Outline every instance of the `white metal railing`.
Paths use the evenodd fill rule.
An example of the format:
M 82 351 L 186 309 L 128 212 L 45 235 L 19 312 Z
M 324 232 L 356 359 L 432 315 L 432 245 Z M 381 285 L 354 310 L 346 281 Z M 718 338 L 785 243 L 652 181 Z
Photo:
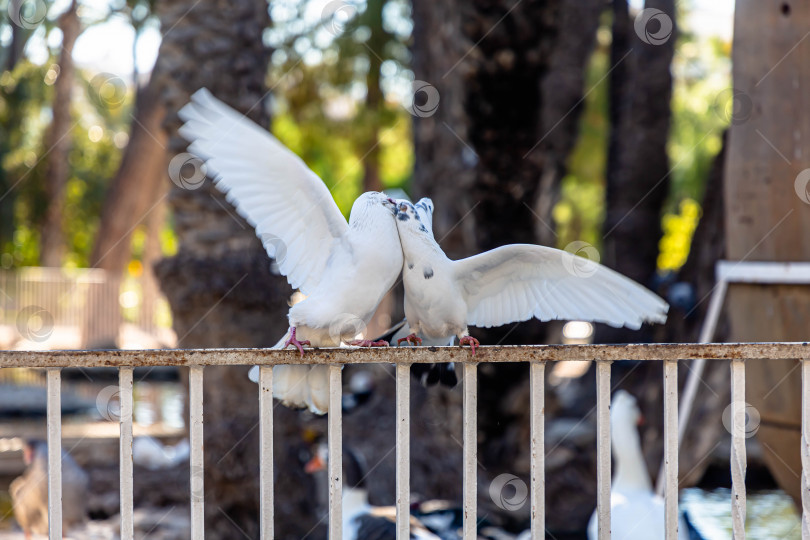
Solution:
M 678 397 L 677 364 L 679 360 L 730 360 L 732 393 L 731 450 L 733 539 L 745 538 L 745 359 L 796 359 L 802 362 L 802 539 L 810 540 L 810 343 L 752 343 L 728 344 L 569 345 L 481 347 L 474 358 L 459 348 L 328 349 L 309 351 L 301 359 L 297 352 L 262 349 L 218 349 L 196 350 L 7 352 L 0 352 L 0 367 L 28 367 L 47 368 L 48 395 L 49 507 L 50 539 L 61 540 L 61 452 L 60 367 L 118 367 L 120 371 L 121 539 L 130 540 L 134 537 L 132 514 L 132 367 L 162 365 L 189 367 L 191 526 L 191 540 L 204 538 L 203 455 L 203 369 L 209 365 L 260 365 L 261 539 L 273 539 L 272 366 L 280 364 L 324 364 L 329 366 L 330 412 L 328 419 L 329 472 L 329 538 L 341 539 L 342 527 L 341 494 L 342 490 L 341 367 L 346 364 L 367 363 L 396 363 L 396 403 L 396 483 L 397 539 L 409 539 L 409 502 L 410 363 L 456 362 L 463 364 L 463 539 L 476 539 L 477 369 L 480 362 L 530 362 L 531 410 L 531 538 L 544 539 L 545 523 L 544 418 L 544 371 L 546 361 L 597 361 L 597 504 L 599 540 L 610 539 L 611 446 L 610 441 L 610 363 L 615 360 L 661 361 L 663 365 L 664 391 L 666 540 L 678 539 Z

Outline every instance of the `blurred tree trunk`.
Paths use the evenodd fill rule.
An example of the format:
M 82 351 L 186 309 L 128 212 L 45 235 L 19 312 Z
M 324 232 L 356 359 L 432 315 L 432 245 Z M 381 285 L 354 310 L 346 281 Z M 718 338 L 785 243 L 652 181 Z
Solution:
M 156 206 L 147 216 L 145 225 L 146 231 L 145 241 L 142 259 L 143 264 L 141 318 L 141 326 L 152 332 L 157 328 L 155 322 L 155 311 L 160 289 L 154 270 L 154 265 L 162 258 L 161 243 L 161 234 L 166 222 L 168 204 L 165 200 L 168 190 L 168 186 L 165 181 L 159 183 L 160 192 Z
M 675 0 L 646 0 L 645 9 L 654 9 L 664 12 L 637 30 L 629 14 L 626 0 L 613 0 L 613 41 L 611 49 L 610 137 L 608 157 L 605 230 L 602 262 L 640 283 L 651 286 L 657 267 L 658 245 L 661 235 L 661 211 L 668 192 L 670 171 L 666 145 L 670 128 L 672 85 L 671 67 L 676 38 L 674 26 L 675 16 Z M 640 332 L 603 326 L 598 329 L 596 342 L 629 342 L 650 341 L 653 335 L 649 326 Z
M 90 261 L 91 267 L 104 269 L 119 275 L 125 270 L 131 256 L 131 240 L 133 231 L 154 209 L 158 200 L 166 196 L 165 184 L 167 177 L 168 156 L 166 150 L 168 136 L 162 125 L 166 115 L 165 107 L 160 98 L 157 83 L 153 80 L 145 88 L 138 91 L 135 104 L 135 116 L 131 125 L 129 142 L 124 152 L 120 166 L 107 191 L 97 235 Z
M 11 38 L 9 44 L 0 51 L 3 55 L 3 62 L 2 69 L 6 71 L 12 71 L 21 57 L 28 39 L 32 33 L 32 31 L 16 24 L 9 24 L 8 28 L 11 34 Z M 10 6 L 8 9 L 12 9 Z
M 440 98 L 435 114 L 425 112 L 414 117 L 415 166 L 414 183 L 415 196 L 431 196 L 436 204 L 435 227 L 437 237 L 450 257 L 459 257 L 513 242 L 555 244 L 551 214 L 567 157 L 575 143 L 584 90 L 584 70 L 593 49 L 602 1 L 558 2 L 527 1 L 517 4 L 506 0 L 492 3 L 414 3 L 414 69 L 416 79 L 434 86 Z M 429 94 L 417 92 L 416 103 Z
M 253 230 L 207 179 L 199 188 L 187 190 L 172 184 L 169 197 L 179 243 L 177 256 L 161 261 L 156 267 L 157 278 L 172 307 L 174 325 L 181 347 L 271 347 L 286 330 L 285 316 L 290 289 L 283 279 L 270 274 L 270 263 Z M 263 44 L 262 33 L 270 25 L 266 0 L 238 0 L 226 3 L 214 0 L 186 0 L 158 6 L 164 37 L 152 78 L 167 112 L 164 127 L 169 135 L 169 157 L 184 153 L 188 143 L 176 134 L 181 122 L 176 114 L 198 88 L 207 87 L 212 93 L 262 126 L 268 126 L 265 80 L 270 52 Z M 244 536 L 258 537 L 259 498 L 258 429 L 258 387 L 247 379 L 247 368 L 210 367 L 205 370 L 204 396 L 205 426 L 205 455 L 206 539 L 230 539 Z M 276 493 L 289 495 L 277 498 L 276 515 L 285 517 L 277 521 L 277 538 L 302 537 L 308 532 L 305 481 L 295 444 L 301 433 L 296 422 L 299 413 L 280 407 L 276 413 Z
M 570 2 L 528 0 L 518 3 L 509 0 L 464 2 L 460 0 L 436 3 L 414 0 L 413 63 L 417 90 L 413 123 L 415 154 L 413 197 L 431 196 L 435 203 L 434 226 L 436 237 L 451 258 L 460 258 L 510 242 L 557 244 L 551 215 L 567 159 L 577 137 L 584 92 L 584 72 L 592 52 L 603 4 L 601 0 Z M 522 413 L 528 407 L 527 366 L 508 364 L 496 366 L 481 365 L 479 380 L 479 430 L 483 433 L 480 457 L 490 481 L 504 471 L 528 479 L 527 419 Z M 549 530 L 580 527 L 590 516 L 588 488 L 571 489 L 570 474 L 564 481 L 548 483 Z M 487 331 L 474 330 L 483 343 L 543 343 L 545 326 L 534 321 Z M 528 507 L 525 514 L 499 512 L 484 489 L 478 502 L 491 520 L 498 516 L 515 524 L 528 519 Z M 431 471 L 430 455 L 413 454 L 414 470 Z M 446 449 L 460 460 L 460 447 Z
M 71 117 L 72 91 L 74 80 L 74 66 L 72 55 L 74 44 L 81 30 L 77 2 L 73 0 L 68 9 L 60 18 L 59 27 L 62 33 L 62 47 L 58 63 L 59 72 L 54 85 L 53 118 L 47 140 L 47 147 L 49 154 L 45 181 L 48 204 L 42 230 L 40 245 L 40 264 L 44 266 L 57 267 L 61 266 L 65 248 L 63 232 L 63 217 L 65 189 L 70 173 L 69 156 L 72 145 L 70 134 L 72 127 Z
M 366 78 L 367 92 L 365 102 L 365 110 L 370 113 L 369 138 L 366 142 L 367 151 L 363 160 L 364 171 L 363 182 L 363 191 L 382 191 L 382 184 L 380 174 L 380 137 L 381 123 L 380 112 L 383 105 L 383 95 L 381 85 L 381 73 L 383 49 L 387 39 L 383 21 L 383 9 L 386 2 L 382 0 L 374 0 L 367 3 L 367 8 L 363 16 L 368 19 L 368 26 L 371 31 L 371 35 L 366 45 L 370 52 L 368 56 L 369 66 Z
M 810 45 L 804 40 L 810 31 L 810 2 L 738 2 L 735 14 L 735 28 L 732 58 L 735 111 L 746 110 L 751 114 L 731 124 L 726 164 L 724 194 L 727 259 L 734 261 L 772 261 L 787 262 L 810 261 L 810 182 L 808 178 L 807 135 L 810 131 L 810 116 L 804 113 L 810 106 Z M 798 472 L 803 467 L 800 455 L 802 398 L 799 362 L 794 360 L 753 360 L 746 362 L 746 401 L 757 410 L 761 419 L 756 436 L 762 447 L 765 461 L 780 487 L 790 494 L 800 509 L 804 487 Z M 730 339 L 736 341 L 806 341 L 810 316 L 810 291 L 807 286 L 731 284 L 727 301 L 730 324 Z
M 168 157 L 166 150 L 168 136 L 162 125 L 166 115 L 165 107 L 160 99 L 157 83 L 152 79 L 148 85 L 137 92 L 133 122 L 130 127 L 130 137 L 119 167 L 107 190 L 97 234 L 90 260 L 91 267 L 107 270 L 108 285 L 99 288 L 98 302 L 92 303 L 87 315 L 83 342 L 89 347 L 109 347 L 115 340 L 122 321 L 119 304 L 119 284 L 132 255 L 132 234 L 143 221 L 149 221 L 160 206 L 165 206 Z M 99 324 L 99 318 L 108 318 L 112 315 L 117 318 L 103 325 Z M 90 335 L 89 330 L 100 328 L 108 329 L 99 335 Z M 147 282 L 150 278 L 152 269 L 146 267 Z M 149 302 L 144 297 L 144 305 Z M 144 260 L 145 265 L 152 262 Z
M 583 94 L 584 70 L 593 48 L 602 2 L 593 1 L 568 3 L 532 1 L 516 4 L 505 0 L 499 2 L 445 3 L 440 7 L 432 3 L 414 2 L 414 67 L 416 79 L 434 85 L 441 99 L 435 113 L 414 118 L 415 162 L 414 189 L 418 195 L 429 195 L 436 203 L 435 230 L 448 254 L 456 258 L 511 242 L 555 244 L 551 212 L 569 152 L 575 143 Z M 418 92 L 414 100 L 423 99 Z

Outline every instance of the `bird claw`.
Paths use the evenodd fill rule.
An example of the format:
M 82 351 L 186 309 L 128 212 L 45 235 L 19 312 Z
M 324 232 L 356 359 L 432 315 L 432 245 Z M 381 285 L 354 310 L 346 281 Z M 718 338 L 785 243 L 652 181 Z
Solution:
M 397 347 L 404 341 L 414 346 L 422 344 L 422 339 L 415 334 L 416 333 L 412 333 L 405 337 L 401 338 L 397 340 Z
M 469 336 L 464 336 L 460 338 L 459 342 L 459 346 L 464 346 L 465 344 L 469 344 L 473 355 L 474 357 L 476 352 L 476 347 L 480 347 L 480 343 L 477 339 L 473 337 L 468 335 Z
M 290 338 L 286 340 L 284 345 L 284 349 L 291 345 L 295 346 L 299 351 L 302 359 L 304 355 L 303 345 L 311 345 L 309 340 L 298 341 L 296 337 L 296 328 L 292 327 Z
M 364 340 L 355 340 L 347 343 L 352 346 L 363 347 L 388 347 L 389 343 L 384 340 L 380 340 L 376 341 L 368 340 L 362 339 Z

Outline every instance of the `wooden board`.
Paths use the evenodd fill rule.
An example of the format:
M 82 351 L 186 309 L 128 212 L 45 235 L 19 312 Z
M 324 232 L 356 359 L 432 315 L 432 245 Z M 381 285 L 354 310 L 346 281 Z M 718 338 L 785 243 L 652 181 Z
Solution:
M 729 260 L 764 261 L 810 261 L 810 205 L 796 193 L 798 175 L 810 165 L 810 5 L 807 1 L 739 0 L 736 5 L 733 53 L 733 75 L 735 102 L 725 171 L 726 255 Z M 766 461 L 780 484 L 798 503 L 800 490 L 799 426 L 801 410 L 800 373 L 794 361 L 748 363 L 746 400 L 759 410 L 764 421 L 757 435 L 764 448 Z M 728 301 L 732 341 L 781 340 L 806 340 L 810 334 L 810 287 L 735 285 L 730 287 Z

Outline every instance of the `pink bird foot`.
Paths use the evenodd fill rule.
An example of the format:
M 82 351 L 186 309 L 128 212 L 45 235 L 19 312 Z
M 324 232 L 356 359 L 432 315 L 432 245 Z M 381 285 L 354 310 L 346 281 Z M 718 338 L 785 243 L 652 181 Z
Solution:
M 303 345 L 311 345 L 310 341 L 308 340 L 299 341 L 296 337 L 296 328 L 292 326 L 291 330 L 291 334 L 289 339 L 285 341 L 284 349 L 291 345 L 295 346 L 299 351 L 302 358 L 304 355 Z
M 411 333 L 411 334 L 403 338 L 397 339 L 397 347 L 404 341 L 414 346 L 422 344 L 422 339 L 418 337 L 415 333 Z
M 465 344 L 469 344 L 473 355 L 474 357 L 476 352 L 476 347 L 480 347 L 480 343 L 477 339 L 473 337 L 468 335 L 469 336 L 464 336 L 460 338 L 459 342 L 459 346 L 464 346 Z
M 355 340 L 348 343 L 350 345 L 360 347 L 388 347 L 389 343 L 384 340 L 373 341 L 363 339 L 365 340 Z

